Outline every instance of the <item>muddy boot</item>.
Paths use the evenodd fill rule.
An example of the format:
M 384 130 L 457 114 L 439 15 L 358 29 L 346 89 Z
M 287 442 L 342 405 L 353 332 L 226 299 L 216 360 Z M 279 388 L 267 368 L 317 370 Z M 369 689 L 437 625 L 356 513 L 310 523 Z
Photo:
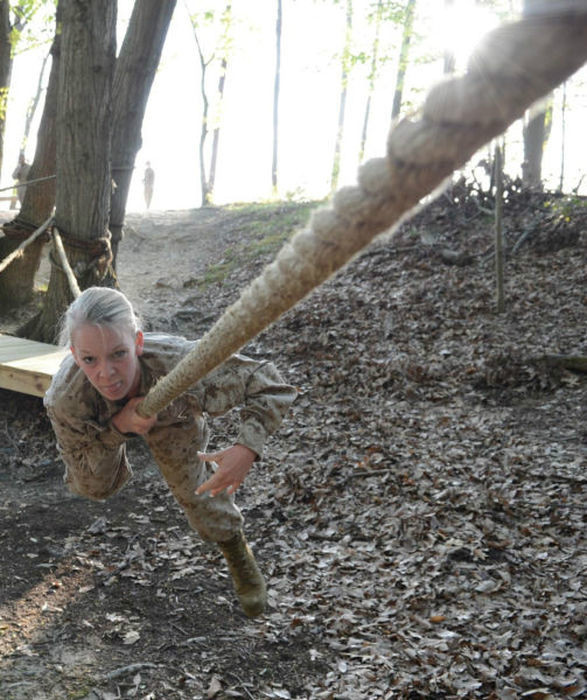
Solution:
M 246 541 L 243 532 L 239 531 L 232 539 L 218 544 L 227 562 L 233 581 L 235 590 L 245 614 L 249 617 L 256 617 L 264 612 L 267 598 L 265 581 L 258 567 L 253 554 Z

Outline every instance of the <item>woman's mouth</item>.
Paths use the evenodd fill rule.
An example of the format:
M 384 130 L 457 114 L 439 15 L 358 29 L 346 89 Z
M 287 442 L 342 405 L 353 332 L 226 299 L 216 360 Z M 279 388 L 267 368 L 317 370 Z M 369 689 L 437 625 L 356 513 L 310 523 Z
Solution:
M 113 395 L 118 394 L 123 387 L 123 381 L 121 380 L 112 384 L 101 388 L 101 391 L 106 394 Z

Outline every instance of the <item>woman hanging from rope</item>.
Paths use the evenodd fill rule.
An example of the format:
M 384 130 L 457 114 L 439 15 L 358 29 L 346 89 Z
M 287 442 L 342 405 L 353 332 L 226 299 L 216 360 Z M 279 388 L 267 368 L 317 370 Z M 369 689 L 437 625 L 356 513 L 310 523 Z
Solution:
M 262 614 L 266 601 L 265 582 L 243 534 L 243 517 L 234 502 L 234 495 L 255 461 L 261 457 L 266 438 L 278 428 L 296 394 L 293 388 L 285 384 L 272 363 L 256 361 L 239 354 L 235 355 L 172 402 L 156 416 L 145 418 L 137 413 L 137 407 L 148 390 L 198 344 L 180 337 L 141 331 L 131 304 L 122 293 L 109 288 L 93 287 L 83 292 L 69 307 L 63 318 L 60 341 L 72 350 L 54 377 L 44 400 L 66 468 L 64 479 L 73 493 L 96 500 L 104 500 L 122 488 L 132 475 L 124 444 L 131 437 L 139 435 L 145 439 L 173 495 L 185 512 L 190 524 L 203 538 L 217 543 L 227 561 L 237 595 L 245 613 L 251 617 Z M 204 415 L 220 415 L 242 405 L 240 430 L 233 446 L 214 453 L 205 453 L 210 433 Z

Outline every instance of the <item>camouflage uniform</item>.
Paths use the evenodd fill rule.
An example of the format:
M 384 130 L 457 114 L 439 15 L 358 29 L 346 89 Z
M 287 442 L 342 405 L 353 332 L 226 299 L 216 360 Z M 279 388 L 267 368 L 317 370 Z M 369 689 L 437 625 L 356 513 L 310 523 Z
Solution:
M 295 396 L 295 389 L 285 384 L 272 364 L 253 360 L 242 355 L 233 355 L 230 359 L 175 400 L 158 415 L 158 421 L 144 438 L 174 496 L 185 512 L 191 525 L 203 538 L 223 543 L 241 529 L 243 518 L 232 497 L 224 492 L 212 498 L 207 494 L 196 496 L 195 491 L 213 472 L 215 465 L 201 462 L 195 453 L 206 450 L 209 436 L 205 414 L 212 416 L 223 414 L 241 404 L 241 427 L 235 442 L 247 446 L 261 457 L 266 438 L 277 429 Z M 72 355 L 64 359 L 43 400 L 57 437 L 58 448 L 66 466 L 64 480 L 74 493 L 96 500 L 106 499 L 122 488 L 132 475 L 124 444 L 130 436 L 120 433 L 110 420 L 120 409 L 123 402 L 111 402 L 96 391 L 74 361 Z M 140 395 L 144 395 L 157 380 L 168 373 L 197 343 L 180 337 L 145 332 L 144 352 L 139 359 L 141 370 Z

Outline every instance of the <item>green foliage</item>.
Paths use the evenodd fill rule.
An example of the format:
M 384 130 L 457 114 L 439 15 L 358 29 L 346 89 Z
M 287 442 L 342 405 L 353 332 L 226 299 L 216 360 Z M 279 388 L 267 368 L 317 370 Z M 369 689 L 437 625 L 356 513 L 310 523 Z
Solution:
M 8 87 L 0 87 L 0 120 L 4 121 L 6 118 L 6 110 L 8 94 Z
M 202 7 L 202 3 L 198 4 L 192 12 L 192 2 L 186 2 L 186 6 L 193 30 L 198 36 L 198 40 L 203 48 L 204 53 L 209 54 L 213 57 L 217 55 L 227 58 L 234 48 L 233 19 L 230 2 L 220 9 L 217 3 Z
M 11 5 L 11 28 L 10 39 L 13 56 L 46 44 L 52 40 L 54 32 L 54 22 L 57 0 L 20 0 Z
M 585 197 L 573 195 L 566 196 L 545 201 L 543 205 L 545 209 L 549 209 L 553 214 L 568 223 L 572 221 L 573 217 L 577 215 L 578 211 L 587 211 L 587 200 Z
M 476 0 L 477 6 L 489 9 L 499 18 L 500 22 L 511 20 L 513 15 L 514 15 L 521 11 L 520 2 L 517 0 L 515 2 L 502 0 Z
M 403 26 L 406 20 L 406 2 L 398 2 L 391 0 L 392 1 L 382 2 L 381 10 L 381 15 L 384 21 L 390 22 L 398 25 L 399 26 Z
M 94 684 L 94 681 L 85 679 L 75 679 L 69 683 L 70 686 L 67 691 L 67 700 L 79 700 L 88 697 L 88 693 L 90 693 Z

